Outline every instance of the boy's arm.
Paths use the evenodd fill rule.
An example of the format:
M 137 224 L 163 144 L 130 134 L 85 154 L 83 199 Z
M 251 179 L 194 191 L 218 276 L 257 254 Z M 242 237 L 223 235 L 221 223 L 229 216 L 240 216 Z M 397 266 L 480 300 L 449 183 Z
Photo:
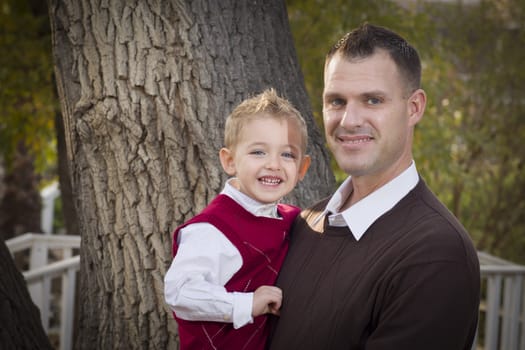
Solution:
M 240 269 L 242 262 L 241 255 L 229 240 L 217 229 L 213 225 L 205 223 L 199 223 L 187 226 L 181 231 L 178 251 L 164 279 L 165 284 L 164 289 L 166 302 L 178 317 L 186 320 L 199 321 L 233 322 L 235 329 L 253 321 L 252 316 L 253 293 L 230 293 L 223 287 L 233 275 Z

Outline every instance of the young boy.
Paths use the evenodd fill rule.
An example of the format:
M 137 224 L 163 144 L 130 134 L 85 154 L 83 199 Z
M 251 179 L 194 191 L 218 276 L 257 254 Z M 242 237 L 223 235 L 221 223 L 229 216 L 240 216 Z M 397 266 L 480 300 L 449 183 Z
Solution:
M 300 210 L 296 207 L 279 203 L 282 197 L 291 192 L 299 180 L 303 178 L 310 164 L 310 158 L 306 154 L 307 135 L 306 124 L 298 111 L 286 100 L 279 97 L 272 88 L 254 97 L 246 100 L 236 107 L 227 119 L 225 127 L 225 147 L 220 150 L 219 155 L 222 167 L 232 178 L 227 181 L 223 190 L 202 212 L 175 230 L 173 250 L 174 259 L 165 277 L 165 300 L 173 311 L 178 324 L 181 350 L 205 349 L 250 350 L 264 349 L 268 332 L 267 313 L 278 314 L 282 299 L 282 291 L 273 285 L 288 249 L 288 234 L 290 227 Z

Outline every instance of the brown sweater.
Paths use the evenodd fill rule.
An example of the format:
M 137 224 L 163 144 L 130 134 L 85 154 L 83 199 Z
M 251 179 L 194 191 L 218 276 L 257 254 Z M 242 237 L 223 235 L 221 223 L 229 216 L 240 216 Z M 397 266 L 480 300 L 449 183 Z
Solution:
M 395 206 L 376 221 L 357 242 L 347 227 L 330 227 L 324 217 L 313 229 L 310 225 L 324 209 L 328 199 L 303 212 L 297 220 L 293 229 L 289 251 L 277 282 L 283 290 L 283 304 L 280 318 L 276 319 L 270 345 L 271 350 L 341 349 L 394 350 L 451 350 L 470 349 L 477 326 L 480 286 L 480 275 L 477 254 L 466 231 L 450 212 L 443 206 L 421 179 L 417 186 Z

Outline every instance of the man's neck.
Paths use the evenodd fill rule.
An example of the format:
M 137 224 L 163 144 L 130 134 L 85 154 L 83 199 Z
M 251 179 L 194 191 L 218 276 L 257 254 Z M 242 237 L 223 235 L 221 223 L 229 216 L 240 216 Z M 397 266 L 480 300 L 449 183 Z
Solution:
M 396 168 L 391 171 L 385 172 L 375 175 L 352 176 L 351 180 L 353 189 L 346 200 L 341 209 L 341 211 L 345 210 L 386 184 L 398 176 L 410 166 L 412 161 L 411 161 L 405 166 Z

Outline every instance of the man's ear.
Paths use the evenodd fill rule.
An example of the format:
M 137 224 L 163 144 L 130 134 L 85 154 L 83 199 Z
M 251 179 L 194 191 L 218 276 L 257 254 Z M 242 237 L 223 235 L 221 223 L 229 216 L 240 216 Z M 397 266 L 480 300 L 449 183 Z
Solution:
M 233 176 L 235 175 L 236 171 L 233 152 L 230 149 L 226 148 L 222 148 L 219 152 L 219 158 L 222 166 L 224 170 L 228 175 Z
M 311 158 L 309 155 L 305 155 L 300 165 L 299 172 L 299 180 L 303 180 L 304 176 L 305 176 L 307 171 L 310 166 L 311 162 Z
M 423 116 L 425 110 L 427 98 L 425 93 L 423 89 L 418 89 L 412 93 L 413 94 L 409 97 L 408 102 L 409 124 L 412 126 L 414 126 L 419 122 Z

